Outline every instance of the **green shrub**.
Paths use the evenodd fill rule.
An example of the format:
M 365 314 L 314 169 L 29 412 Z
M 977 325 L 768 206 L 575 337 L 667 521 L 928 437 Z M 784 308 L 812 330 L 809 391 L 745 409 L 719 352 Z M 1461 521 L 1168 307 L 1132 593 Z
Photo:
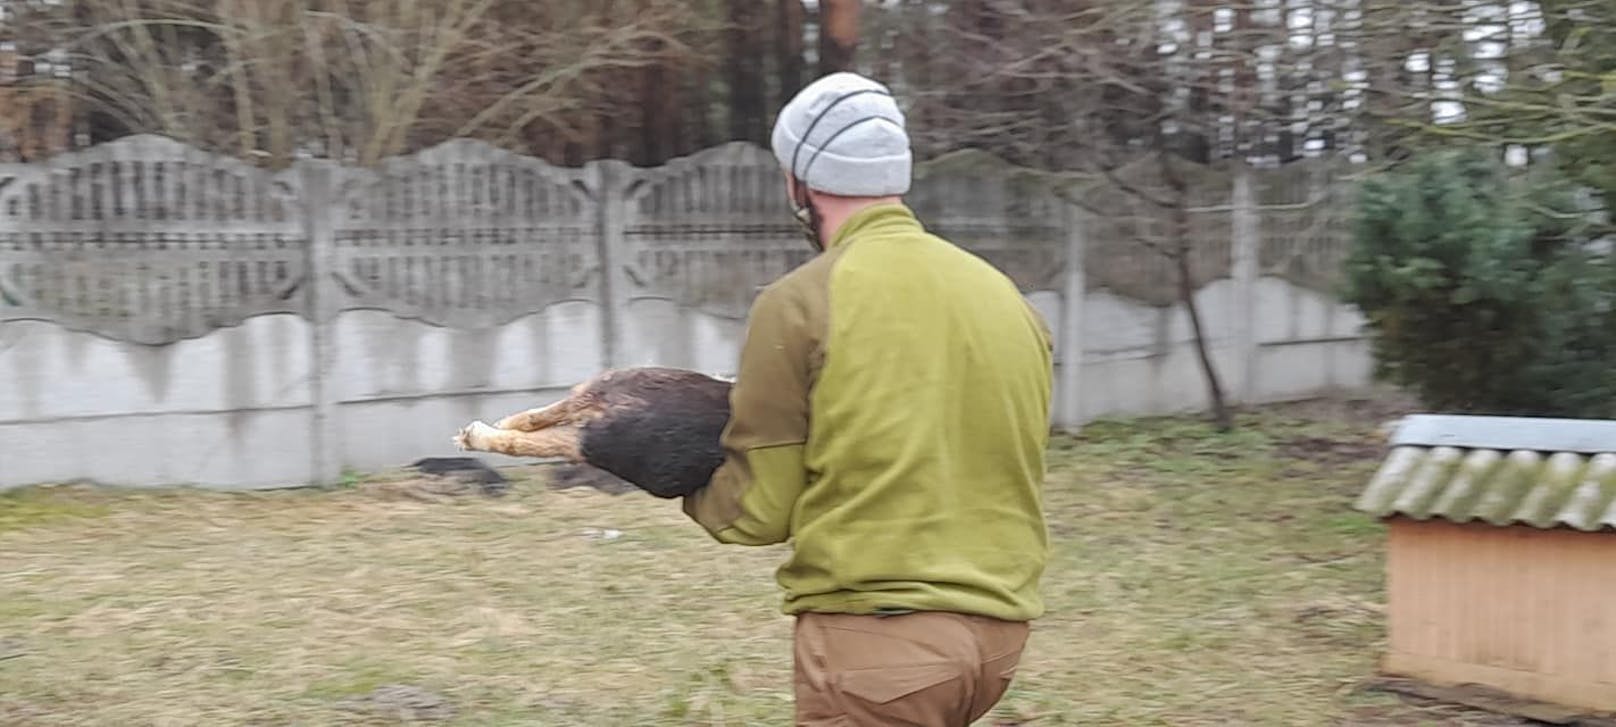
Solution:
M 1512 170 L 1482 150 L 1446 150 L 1417 158 L 1397 169 L 1370 179 L 1362 186 L 1353 250 L 1347 262 L 1347 300 L 1361 309 L 1369 320 L 1378 376 L 1412 391 L 1430 408 L 1447 411 L 1535 416 L 1616 417 L 1616 257 L 1588 241 L 1589 217 L 1579 212 L 1570 186 L 1547 166 L 1528 173 Z

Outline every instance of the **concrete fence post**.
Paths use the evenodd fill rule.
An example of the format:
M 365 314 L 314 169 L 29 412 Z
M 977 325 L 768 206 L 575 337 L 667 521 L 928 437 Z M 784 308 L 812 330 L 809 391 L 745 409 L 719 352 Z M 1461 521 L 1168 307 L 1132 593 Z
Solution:
M 1060 358 L 1062 362 L 1057 387 L 1059 397 L 1056 408 L 1057 427 L 1067 431 L 1077 431 L 1084 422 L 1082 388 L 1084 349 L 1084 304 L 1086 296 L 1086 213 L 1074 203 L 1064 204 L 1065 254 L 1066 262 L 1062 293 L 1061 319 L 1055 327 Z
M 1237 401 L 1248 404 L 1256 403 L 1259 396 L 1257 388 L 1260 343 L 1257 339 L 1257 286 L 1260 273 L 1261 227 L 1252 187 L 1252 170 L 1246 165 L 1236 164 L 1233 171 L 1231 195 L 1232 276 L 1236 291 L 1235 338 L 1238 354 L 1236 389 Z
M 625 237 L 626 195 L 632 170 L 627 164 L 616 160 L 603 160 L 590 163 L 588 177 L 593 190 L 596 207 L 601 271 L 602 337 L 602 358 L 608 368 L 627 365 L 627 331 L 625 319 L 629 293 L 625 267 L 629 253 Z
M 337 168 L 333 162 L 322 160 L 303 160 L 298 163 L 300 182 L 300 203 L 307 243 L 308 277 L 305 289 L 308 296 L 311 335 L 309 387 L 313 410 L 311 433 L 311 484 L 322 485 L 336 483 L 341 477 L 344 451 L 337 411 L 337 396 L 329 385 L 335 362 L 334 331 L 338 303 L 335 277 L 336 243 L 334 236 L 336 177 Z

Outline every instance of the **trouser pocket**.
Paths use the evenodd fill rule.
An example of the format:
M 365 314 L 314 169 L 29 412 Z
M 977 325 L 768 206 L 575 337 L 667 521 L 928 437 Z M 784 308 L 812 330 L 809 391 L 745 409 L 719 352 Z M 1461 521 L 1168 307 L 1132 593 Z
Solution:
M 796 631 L 796 668 L 797 724 L 825 727 L 852 725 L 966 727 L 1000 701 L 1013 680 L 1027 634 L 1026 625 L 950 614 L 924 613 L 886 618 L 868 616 L 807 614 L 799 618 Z
M 906 725 L 946 727 L 957 724 L 964 727 L 964 723 L 959 721 L 969 676 L 961 665 L 952 663 L 924 663 L 865 669 L 853 669 L 834 672 L 830 680 L 838 709 L 857 725 Z

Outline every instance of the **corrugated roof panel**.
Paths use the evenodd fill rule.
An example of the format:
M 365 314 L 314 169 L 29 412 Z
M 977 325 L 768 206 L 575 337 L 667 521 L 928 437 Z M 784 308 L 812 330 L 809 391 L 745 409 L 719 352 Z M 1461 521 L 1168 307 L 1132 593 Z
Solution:
M 1485 487 L 1481 498 L 1467 515 L 1498 525 L 1508 524 L 1512 517 L 1519 519 L 1524 516 L 1520 509 L 1522 501 L 1533 487 L 1542 479 L 1545 468 L 1542 456 L 1538 452 L 1516 451 L 1510 453 L 1501 467 L 1495 469 L 1485 481 Z
M 1616 528 L 1616 454 L 1604 453 L 1592 458 L 1584 475 L 1563 506 L 1555 515 L 1555 519 L 1582 530 L 1596 530 L 1602 522 Z
M 1445 490 L 1430 509 L 1420 513 L 1420 517 L 1427 517 L 1433 512 L 1450 512 L 1467 511 L 1475 506 L 1483 494 L 1483 487 L 1500 467 L 1508 466 L 1502 454 L 1493 450 L 1477 450 L 1470 453 L 1461 467 L 1456 471 L 1454 479 L 1447 483 Z
M 1400 494 L 1402 485 L 1409 474 L 1423 459 L 1424 451 L 1413 447 L 1398 447 L 1391 450 L 1358 500 L 1358 508 L 1366 510 L 1391 510 L 1390 503 Z
M 1525 495 L 1515 510 L 1515 516 L 1521 520 L 1536 527 L 1545 528 L 1554 526 L 1556 522 L 1556 511 L 1580 482 L 1583 473 L 1587 467 L 1587 458 L 1571 452 L 1557 452 L 1548 458 L 1537 481 L 1525 490 Z
M 1527 449 L 1465 448 L 1444 445 L 1423 447 L 1406 445 L 1394 446 L 1356 504 L 1359 510 L 1381 517 L 1399 515 L 1421 520 L 1437 517 L 1456 522 L 1484 521 L 1499 526 L 1522 524 L 1540 528 L 1563 526 L 1589 531 L 1616 527 L 1616 451 L 1592 454 L 1568 451 L 1546 452 Z
M 1401 492 L 1393 502 L 1393 506 L 1400 511 L 1423 513 L 1429 512 L 1431 504 L 1441 492 L 1445 484 L 1450 481 L 1459 464 L 1463 452 L 1453 448 L 1440 447 L 1430 451 L 1410 473 Z

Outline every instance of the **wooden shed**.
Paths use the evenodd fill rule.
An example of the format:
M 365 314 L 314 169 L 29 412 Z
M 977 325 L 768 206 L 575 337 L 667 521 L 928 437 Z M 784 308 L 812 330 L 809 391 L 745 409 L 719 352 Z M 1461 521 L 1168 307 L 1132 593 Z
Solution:
M 1386 578 L 1389 648 L 1382 661 L 1384 673 L 1442 686 L 1479 685 L 1523 699 L 1600 712 L 1616 712 L 1616 421 L 1425 415 L 1405 418 L 1393 434 L 1389 454 L 1357 502 L 1357 508 L 1387 522 Z

